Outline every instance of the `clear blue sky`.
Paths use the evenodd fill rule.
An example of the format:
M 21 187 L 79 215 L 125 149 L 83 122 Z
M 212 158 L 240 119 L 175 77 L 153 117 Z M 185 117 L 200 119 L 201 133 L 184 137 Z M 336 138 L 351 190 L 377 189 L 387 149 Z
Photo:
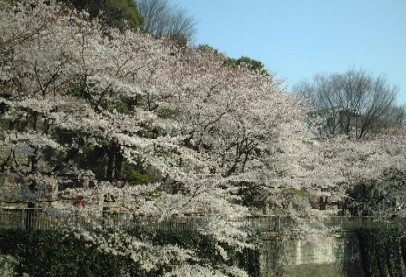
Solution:
M 194 44 L 207 44 L 235 59 L 243 55 L 259 60 L 264 63 L 267 69 L 283 80 L 288 88 L 302 80 L 309 80 L 317 73 L 343 72 L 352 68 L 361 68 L 375 75 L 381 74 L 386 76 L 390 84 L 399 87 L 398 103 L 406 105 L 406 0 L 171 0 L 170 2 L 181 7 L 197 21 L 197 33 Z

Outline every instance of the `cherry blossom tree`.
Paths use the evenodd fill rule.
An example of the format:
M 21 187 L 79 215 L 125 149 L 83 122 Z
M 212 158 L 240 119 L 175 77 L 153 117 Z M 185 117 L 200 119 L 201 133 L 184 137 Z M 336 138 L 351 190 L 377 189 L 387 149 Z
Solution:
M 179 49 L 170 41 L 132 32 L 103 27 L 97 20 L 89 20 L 88 15 L 52 2 L 45 4 L 38 0 L 33 7 L 23 0 L 12 4 L 2 1 L 1 5 L 0 68 L 0 118 L 2 123 L 0 164 L 2 175 L 20 185 L 21 191 L 6 194 L 10 198 L 35 200 L 50 216 L 60 219 L 81 218 L 90 226 L 89 230 L 76 230 L 75 220 L 66 224 L 74 235 L 95 246 L 101 252 L 130 258 L 145 270 L 153 272 L 158 268 L 170 268 L 169 276 L 188 272 L 224 274 L 230 276 L 245 275 L 239 268 L 225 265 L 230 258 L 225 246 L 239 250 L 251 246 L 249 232 L 240 219 L 255 213 L 250 202 L 266 202 L 280 208 L 280 214 L 289 215 L 300 223 L 304 216 L 320 216 L 311 207 L 307 199 L 291 193 L 299 191 L 317 195 L 328 194 L 343 197 L 357 180 L 382 178 L 380 172 L 389 168 L 401 169 L 404 164 L 403 133 L 381 135 L 363 142 L 351 141 L 338 137 L 328 141 L 316 139 L 304 120 L 308 109 L 280 88 L 280 83 L 273 77 L 252 71 L 247 65 L 229 66 L 225 57 L 205 48 Z M 225 266 L 209 264 L 198 255 L 197 249 L 189 249 L 170 244 L 157 246 L 150 240 L 133 237 L 124 231 L 98 233 L 92 230 L 100 229 L 114 219 L 113 215 L 122 216 L 122 221 L 135 223 L 150 218 L 162 223 L 177 219 L 187 221 L 196 216 L 200 217 L 198 233 L 214 239 L 216 252 Z M 44 198 L 54 200 L 48 206 L 41 202 Z M 37 190 L 29 190 L 33 180 L 37 183 Z M 71 180 L 61 176 L 74 176 L 76 184 Z
M 249 214 L 249 209 L 241 205 L 240 185 L 242 181 L 271 188 L 265 176 L 271 176 L 269 156 L 275 146 L 278 129 L 298 121 L 304 114 L 301 106 L 278 87 L 277 81 L 252 71 L 243 65 L 238 68 L 226 66 L 223 58 L 211 52 L 194 49 L 179 50 L 169 41 L 156 39 L 145 35 L 103 28 L 97 20 L 89 21 L 86 13 L 73 11 L 59 5 L 37 2 L 35 7 L 22 2 L 2 6 L 1 72 L 2 102 L 6 109 L 1 116 L 11 122 L 3 136 L 5 145 L 11 149 L 33 145 L 36 139 L 42 143 L 34 147 L 43 157 L 32 159 L 31 166 L 18 168 L 18 174 L 27 176 L 46 186 L 50 181 L 56 188 L 52 193 L 60 199 L 44 210 L 57 217 L 73 215 L 82 217 L 96 228 L 100 224 L 107 199 L 114 199 L 115 206 L 133 218 L 151 216 L 163 221 L 191 214 L 205 215 L 205 222 L 200 229 L 201 234 L 215 239 L 217 251 L 224 261 L 229 259 L 223 245 L 230 245 L 238 250 L 250 246 L 247 233 L 238 219 Z M 100 251 L 127 256 L 138 255 L 141 249 L 123 250 L 129 239 L 125 233 L 114 233 L 103 236 L 78 232 L 86 240 L 100 246 Z M 58 176 L 66 173 L 97 178 L 91 188 L 87 177 L 82 180 L 83 187 L 57 190 L 65 181 Z M 177 249 L 177 253 L 185 258 L 167 258 L 178 262 L 175 272 L 189 270 L 202 271 L 200 267 L 186 265 L 189 260 L 198 259 L 190 250 Z M 126 183 L 128 175 L 144 176 L 147 184 L 114 188 L 112 184 Z M 134 261 L 151 270 L 158 265 L 150 265 L 148 260 L 134 257 Z M 81 160 L 99 156 L 98 168 Z M 50 147 L 60 161 L 44 158 Z M 166 250 L 151 248 L 151 255 L 163 256 Z M 121 242 L 114 245 L 103 243 L 107 236 Z M 79 207 L 72 205 L 72 199 L 82 199 Z M 224 267 L 221 272 L 236 271 L 231 267 Z M 24 153 L 18 153 L 16 160 L 26 158 Z M 48 182 L 46 176 L 57 176 Z M 42 197 L 37 195 L 34 199 L 39 202 Z M 130 173 L 123 172 L 126 167 Z

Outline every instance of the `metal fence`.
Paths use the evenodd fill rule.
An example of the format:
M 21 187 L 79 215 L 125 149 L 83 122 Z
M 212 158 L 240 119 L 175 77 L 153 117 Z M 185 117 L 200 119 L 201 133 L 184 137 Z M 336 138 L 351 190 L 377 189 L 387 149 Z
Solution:
M 45 230 L 60 229 L 65 226 L 69 226 L 83 228 L 91 228 L 90 224 L 85 218 L 73 216 L 69 217 L 53 217 L 46 214 L 42 209 L 32 208 L 14 208 L 12 209 L 0 209 L 0 229 L 10 229 L 33 230 Z
M 206 216 L 182 217 L 175 217 L 164 220 L 158 217 L 136 216 L 130 213 L 109 212 L 105 212 L 98 215 L 76 214 L 52 216 L 42 209 L 32 208 L 0 208 L 0 229 L 43 230 L 50 230 L 61 229 L 67 227 L 71 228 L 90 229 L 115 229 L 128 230 L 132 229 L 155 230 L 171 230 L 175 231 L 198 230 L 204 229 L 214 219 Z M 406 219 L 402 218 L 362 217 L 348 217 L 332 216 L 320 220 L 308 218 L 301 219 L 301 224 L 306 224 L 314 228 L 327 228 L 331 230 L 344 231 L 350 231 L 359 228 L 388 227 L 395 227 L 406 228 Z M 260 232 L 283 232 L 296 230 L 298 222 L 287 216 L 253 216 L 251 217 L 243 217 L 236 219 L 231 222 L 239 224 L 248 230 Z
M 176 217 L 169 219 L 163 220 L 157 217 L 141 216 L 135 216 L 129 213 L 105 212 L 98 215 L 82 213 L 56 216 L 52 216 L 42 209 L 34 208 L 0 208 L 0 229 L 42 230 L 51 230 L 62 229 L 66 227 L 82 229 L 114 229 L 129 230 L 133 229 L 154 230 L 174 230 L 178 231 L 191 230 L 198 230 L 203 228 L 207 223 L 208 217 Z

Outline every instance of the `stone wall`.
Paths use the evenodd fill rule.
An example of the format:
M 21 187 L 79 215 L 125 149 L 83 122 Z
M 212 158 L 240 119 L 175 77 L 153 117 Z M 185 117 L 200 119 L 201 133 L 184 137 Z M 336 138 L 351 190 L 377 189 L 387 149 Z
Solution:
M 261 276 L 277 276 L 275 273 L 275 260 L 281 261 L 282 265 L 283 276 L 290 277 L 305 277 L 324 276 L 328 277 L 351 276 L 363 276 L 362 267 L 360 261 L 358 246 L 352 233 L 343 233 L 337 237 L 332 237 L 316 241 L 305 241 L 298 239 L 284 241 L 282 249 L 279 253 L 275 253 L 275 243 L 272 241 L 264 241 L 261 248 L 260 261 L 260 267 Z

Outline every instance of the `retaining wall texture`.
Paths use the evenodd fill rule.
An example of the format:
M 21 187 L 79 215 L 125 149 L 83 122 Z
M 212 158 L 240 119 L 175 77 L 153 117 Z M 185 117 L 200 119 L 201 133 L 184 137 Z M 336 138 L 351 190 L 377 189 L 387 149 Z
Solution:
M 314 242 L 305 242 L 301 240 L 295 240 L 285 245 L 283 250 L 284 268 L 284 276 L 289 277 L 322 277 L 363 276 L 362 268 L 359 259 L 359 252 L 358 245 L 354 244 L 350 232 L 340 237 L 329 240 Z M 275 276 L 270 266 L 272 263 L 270 259 L 276 259 L 271 253 L 272 251 L 271 246 L 264 242 L 262 246 L 260 258 L 260 267 L 261 276 Z

